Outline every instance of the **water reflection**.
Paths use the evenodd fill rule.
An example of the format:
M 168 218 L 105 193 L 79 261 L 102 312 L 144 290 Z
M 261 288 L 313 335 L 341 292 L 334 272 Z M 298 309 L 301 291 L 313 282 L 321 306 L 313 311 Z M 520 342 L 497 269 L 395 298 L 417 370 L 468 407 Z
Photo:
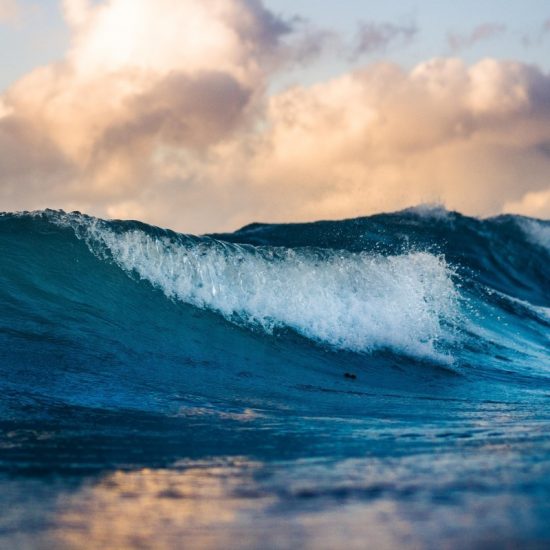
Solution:
M 410 526 L 399 518 L 397 503 L 384 499 L 361 504 L 342 501 L 336 503 L 330 497 L 312 498 L 307 488 L 312 489 L 311 478 L 301 484 L 298 468 L 293 487 L 280 486 L 279 468 L 271 469 L 260 463 L 238 458 L 214 463 L 179 463 L 175 469 L 152 470 L 146 469 L 129 472 L 119 471 L 104 477 L 96 483 L 85 484 L 78 492 L 60 497 L 57 502 L 58 512 L 52 540 L 58 548 L 281 548 L 300 547 L 331 548 L 341 547 L 345 540 L 347 548 L 363 548 L 367 539 L 379 548 L 394 547 L 410 536 Z
M 199 464 L 186 468 L 154 470 L 146 469 L 130 472 L 119 471 L 104 477 L 97 483 L 86 485 L 76 494 L 60 499 L 57 540 L 62 546 L 75 548 L 88 547 L 106 548 L 145 547 L 177 547 L 184 542 L 192 542 L 194 547 L 217 547 L 224 540 L 228 527 L 240 525 L 243 517 L 250 517 L 258 509 L 265 509 L 274 498 L 256 493 L 252 475 L 259 465 L 240 459 L 230 461 L 209 466 Z M 252 498 L 237 497 L 237 491 L 249 491 Z
M 180 461 L 169 468 L 153 469 L 118 470 L 107 474 L 71 480 L 64 476 L 48 480 L 24 478 L 0 479 L 0 489 L 8 506 L 0 518 L 0 548 L 89 548 L 94 549 L 117 548 L 296 548 L 347 549 L 412 547 L 431 548 L 436 540 L 439 547 L 481 547 L 505 540 L 524 546 L 537 543 L 537 535 L 546 536 L 546 522 L 550 509 L 548 484 L 540 481 L 550 479 L 550 466 L 535 460 L 532 469 L 525 469 L 526 457 L 516 450 L 489 453 L 481 447 L 478 452 L 419 453 L 415 455 L 337 459 L 308 459 L 268 462 L 241 457 L 229 457 L 195 461 Z

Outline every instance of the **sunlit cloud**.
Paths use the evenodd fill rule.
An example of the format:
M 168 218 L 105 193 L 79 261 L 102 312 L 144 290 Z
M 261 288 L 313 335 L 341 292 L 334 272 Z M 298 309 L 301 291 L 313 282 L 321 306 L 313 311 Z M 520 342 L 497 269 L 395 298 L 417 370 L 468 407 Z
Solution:
M 39 148 L 52 163 L 67 166 L 74 177 L 60 190 L 44 189 L 44 195 L 56 202 L 63 196 L 93 204 L 124 197 L 135 186 L 152 184 L 155 177 L 155 160 L 163 156 L 163 148 L 173 145 L 199 154 L 210 145 L 226 137 L 248 121 L 265 88 L 266 74 L 274 60 L 279 39 L 289 29 L 256 2 L 241 0 L 134 1 L 118 0 L 98 5 L 83 1 L 67 0 L 64 4 L 65 12 L 75 34 L 66 60 L 33 71 L 9 89 L 3 99 L 4 116 L 0 121 L 0 138 L 5 145 L 2 152 L 16 149 L 19 154 L 11 157 L 12 173 L 3 175 L 4 186 L 25 187 L 31 178 L 26 154 Z
M 542 218 L 548 218 L 550 214 L 550 189 L 548 189 L 535 192 L 528 192 L 519 200 L 506 203 L 503 208 L 503 211 L 509 213 L 522 214 Z
M 547 189 L 550 158 L 541 145 L 550 141 L 550 78 L 534 68 L 515 63 L 487 60 L 470 67 L 455 59 L 440 59 L 421 64 L 409 72 L 389 64 L 379 64 L 310 88 L 296 87 L 271 99 L 268 117 L 268 129 L 249 164 L 251 172 L 246 181 L 262 182 L 262 189 L 278 189 L 258 206 L 264 217 L 282 219 L 348 216 L 404 207 L 414 203 L 441 200 L 449 207 L 477 214 L 496 214 L 507 200 L 520 200 L 527 192 Z
M 78 0 L 64 0 L 64 12 L 73 34 L 71 44 L 64 60 L 34 70 L 9 88 L 0 100 L 0 194 L 3 210 L 55 207 L 84 210 L 101 216 L 133 217 L 187 231 L 227 230 L 254 220 L 305 220 L 362 215 L 434 200 L 471 214 L 488 215 L 517 207 L 523 214 L 550 216 L 550 205 L 539 197 L 548 191 L 550 124 L 550 76 L 531 65 L 487 59 L 470 66 L 455 58 L 433 59 L 408 70 L 391 63 L 378 63 L 311 86 L 297 86 L 270 96 L 269 83 L 282 66 L 322 54 L 321 38 L 316 44 L 314 30 L 278 18 L 254 0 L 113 0 L 101 3 Z M 414 38 L 415 28 L 396 27 L 377 34 L 366 33 L 363 49 L 388 47 Z

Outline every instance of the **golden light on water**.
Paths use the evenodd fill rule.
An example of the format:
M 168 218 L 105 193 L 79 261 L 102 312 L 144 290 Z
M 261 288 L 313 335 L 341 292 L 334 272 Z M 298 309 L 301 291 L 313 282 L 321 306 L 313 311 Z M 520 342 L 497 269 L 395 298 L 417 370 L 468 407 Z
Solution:
M 393 548 L 410 535 L 412 526 L 401 517 L 398 503 L 385 499 L 368 502 L 334 502 L 315 499 L 309 508 L 307 496 L 298 496 L 296 501 L 284 497 L 285 488 L 276 484 L 268 490 L 260 479 L 265 476 L 265 464 L 232 458 L 216 464 L 200 463 L 185 468 L 167 469 L 142 469 L 134 471 L 116 471 L 98 479 L 91 478 L 75 490 L 60 491 L 55 498 L 50 525 L 40 536 L 45 548 L 83 548 L 95 550 L 110 548 L 150 548 L 161 549 L 184 548 L 218 549 L 223 548 L 288 548 L 293 547 L 329 549 L 340 547 L 344 539 L 348 549 L 363 548 L 367 539 L 378 548 Z M 17 538 L 12 540 L 22 546 L 37 543 L 34 538 Z M 309 487 L 309 482 L 302 483 L 299 476 L 294 482 L 297 495 L 301 494 L 300 486 Z

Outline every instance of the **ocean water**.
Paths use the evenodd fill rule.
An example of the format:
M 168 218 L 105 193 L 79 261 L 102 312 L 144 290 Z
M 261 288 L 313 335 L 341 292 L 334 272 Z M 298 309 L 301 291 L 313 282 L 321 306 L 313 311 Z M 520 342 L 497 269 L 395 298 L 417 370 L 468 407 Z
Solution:
M 430 206 L 351 220 L 287 225 L 251 224 L 234 233 L 195 237 L 131 221 L 106 221 L 81 214 L 52 211 L 0 214 L 0 548 L 546 548 L 550 547 L 550 222 L 514 216 L 478 220 Z

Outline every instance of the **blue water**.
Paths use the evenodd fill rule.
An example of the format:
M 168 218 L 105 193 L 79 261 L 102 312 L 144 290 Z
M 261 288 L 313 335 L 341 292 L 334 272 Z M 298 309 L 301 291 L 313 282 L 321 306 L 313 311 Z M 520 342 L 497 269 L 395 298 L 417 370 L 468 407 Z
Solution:
M 234 233 L 195 237 L 129 221 L 105 221 L 80 214 L 49 211 L 0 215 L 0 509 L 0 548 L 156 547 L 247 548 L 442 548 L 549 548 L 550 544 L 550 222 L 515 216 L 475 219 L 430 206 L 394 213 L 342 221 L 279 225 L 251 224 Z

